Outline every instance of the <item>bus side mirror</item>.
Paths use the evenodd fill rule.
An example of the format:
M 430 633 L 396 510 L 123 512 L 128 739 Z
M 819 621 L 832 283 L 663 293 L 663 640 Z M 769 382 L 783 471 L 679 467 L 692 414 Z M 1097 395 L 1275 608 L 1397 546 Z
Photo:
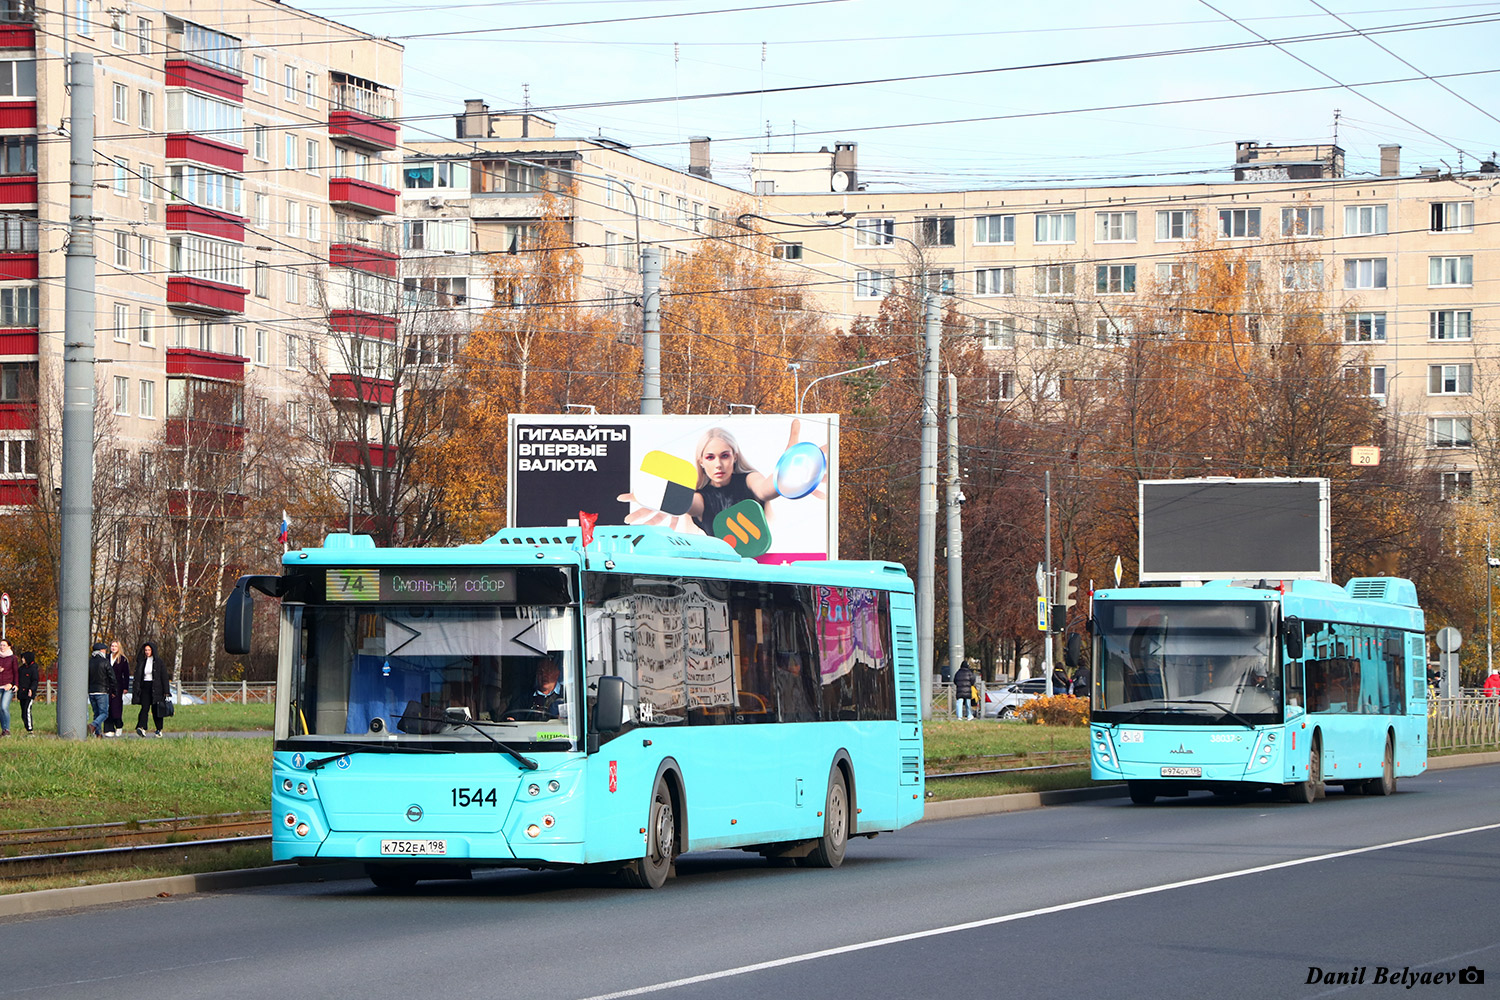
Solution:
M 228 599 L 225 610 L 225 619 L 224 648 L 226 653 L 232 655 L 244 655 L 250 653 L 253 618 L 253 601 L 246 583 L 246 578 L 241 578 L 236 584 Z
M 597 680 L 595 709 L 596 727 L 600 733 L 616 733 L 623 727 L 625 688 L 624 678 L 617 675 L 604 675 Z
M 1064 653 L 1064 664 L 1071 668 L 1076 668 L 1082 665 L 1083 660 L 1081 635 L 1076 633 L 1069 633 L 1066 639 Z
M 1303 624 L 1301 620 L 1296 618 L 1287 618 L 1282 624 L 1282 635 L 1285 648 L 1289 657 L 1293 659 L 1301 659 L 1304 651 L 1304 641 Z

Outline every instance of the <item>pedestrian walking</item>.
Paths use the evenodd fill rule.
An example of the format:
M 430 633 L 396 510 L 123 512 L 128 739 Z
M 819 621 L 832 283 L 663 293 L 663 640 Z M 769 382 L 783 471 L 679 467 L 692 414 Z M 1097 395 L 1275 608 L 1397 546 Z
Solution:
M 1052 675 L 1052 690 L 1054 695 L 1065 695 L 1071 692 L 1071 681 L 1061 666 L 1054 668 Z
M 91 720 L 87 728 L 87 735 L 103 737 L 103 726 L 109 715 L 109 694 L 115 683 L 108 656 L 106 643 L 96 641 L 92 646 L 88 669 L 88 695 Z
M 1491 667 L 1483 685 L 1483 695 L 1487 697 L 1495 697 L 1500 696 L 1500 668 Z
M 960 720 L 971 720 L 975 717 L 973 711 L 974 699 L 974 673 L 965 660 L 953 674 L 953 680 L 957 713 Z
M 170 696 L 168 683 L 170 667 L 158 653 L 156 643 L 148 641 L 141 646 L 136 663 L 134 678 L 135 700 L 140 705 L 135 733 L 140 737 L 145 737 L 148 707 L 154 723 L 154 736 L 161 737 L 166 704 Z
M 114 683 L 109 700 L 109 717 L 106 722 L 104 735 L 108 737 L 117 737 L 123 734 L 124 695 L 131 690 L 131 666 L 118 641 L 112 641 L 109 648 L 109 657 Z
M 10 705 L 19 685 L 20 659 L 13 651 L 9 642 L 0 638 L 0 737 L 10 736 Z
M 1090 694 L 1090 681 L 1091 677 L 1089 668 L 1085 665 L 1079 665 L 1075 670 L 1072 680 L 1072 694 L 1077 697 L 1088 698 Z
M 32 704 L 37 695 L 40 682 L 40 672 L 32 652 L 22 652 L 20 656 L 17 696 L 19 710 L 26 733 L 33 734 L 34 730 L 32 714 Z

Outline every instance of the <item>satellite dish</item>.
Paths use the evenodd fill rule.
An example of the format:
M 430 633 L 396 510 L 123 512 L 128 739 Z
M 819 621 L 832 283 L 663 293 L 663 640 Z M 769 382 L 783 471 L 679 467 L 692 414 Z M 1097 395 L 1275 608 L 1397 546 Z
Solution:
M 844 171 L 837 171 L 832 174 L 831 181 L 831 187 L 834 192 L 843 192 L 848 190 L 850 182 L 850 178 L 848 173 Z

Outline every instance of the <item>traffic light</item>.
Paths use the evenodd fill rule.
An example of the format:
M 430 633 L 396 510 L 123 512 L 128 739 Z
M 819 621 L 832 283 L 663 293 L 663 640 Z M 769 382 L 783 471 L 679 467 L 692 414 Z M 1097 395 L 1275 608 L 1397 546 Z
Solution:
M 1063 571 L 1060 574 L 1060 588 L 1061 604 L 1065 609 L 1073 607 L 1076 603 L 1076 595 L 1075 590 L 1078 573 Z

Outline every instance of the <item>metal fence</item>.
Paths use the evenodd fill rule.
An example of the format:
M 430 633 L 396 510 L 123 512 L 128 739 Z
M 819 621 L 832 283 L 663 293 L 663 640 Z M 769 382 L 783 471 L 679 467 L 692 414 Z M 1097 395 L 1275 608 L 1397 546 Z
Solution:
M 1456 697 L 1433 697 L 1429 699 L 1428 732 L 1428 751 L 1433 752 L 1447 750 L 1473 750 L 1500 749 L 1500 698 L 1486 697 L 1478 693 L 1465 692 Z
M 177 703 L 227 703 L 246 704 L 255 703 L 274 704 L 277 685 L 273 683 L 240 681 L 236 682 L 184 682 L 177 690 Z M 50 704 L 56 701 L 56 680 L 49 679 L 44 683 L 40 699 Z

